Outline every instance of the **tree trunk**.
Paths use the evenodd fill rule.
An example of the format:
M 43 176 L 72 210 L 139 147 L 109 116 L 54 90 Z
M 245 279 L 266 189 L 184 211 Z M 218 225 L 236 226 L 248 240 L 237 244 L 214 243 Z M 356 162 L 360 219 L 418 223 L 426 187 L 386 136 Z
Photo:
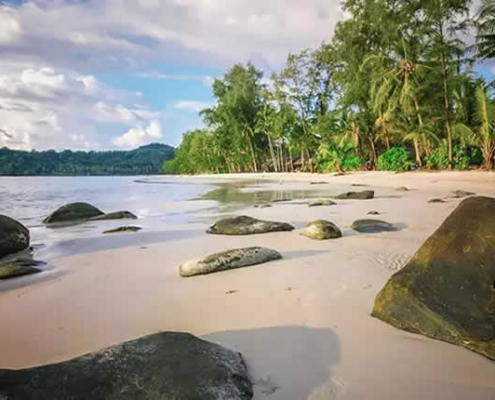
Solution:
M 271 138 L 269 134 L 265 135 L 267 136 L 268 140 L 271 157 L 273 166 L 275 172 L 278 172 L 279 169 L 278 168 L 277 159 L 276 159 Z
M 310 172 L 313 173 L 314 171 L 312 159 L 311 155 L 308 149 L 307 152 L 308 160 L 310 168 Z
M 387 133 L 385 137 L 387 150 L 391 150 L 389 149 L 391 148 L 389 138 Z
M 484 157 L 483 168 L 490 172 L 493 168 L 493 160 L 495 152 L 495 146 L 489 142 L 484 144 L 482 149 L 483 159 Z
M 444 98 L 444 111 L 446 127 L 447 132 L 448 148 L 449 165 L 449 169 L 452 169 L 453 165 L 453 161 L 452 130 L 450 118 L 450 103 L 448 89 L 447 72 L 445 62 L 445 55 L 442 50 L 441 57 L 441 64 L 443 84 Z
M 416 162 L 417 162 L 419 167 L 422 167 L 422 163 L 420 153 L 418 142 L 418 140 L 416 139 L 413 140 L 414 144 L 415 152 Z
M 374 141 L 371 137 L 370 142 L 372 150 L 372 154 L 373 158 L 372 162 L 373 170 L 376 170 L 377 156 L 376 148 L 374 142 Z
M 422 167 L 421 153 L 417 139 L 414 139 L 414 144 L 416 155 L 416 163 L 417 161 L 419 167 Z M 423 123 L 422 116 L 420 111 L 418 102 L 416 97 L 414 97 L 414 103 L 417 115 L 418 121 L 420 127 L 423 127 Z
M 305 161 L 304 150 L 305 149 L 301 148 L 301 171 L 304 171 L 305 167 Z
M 252 159 L 253 169 L 256 174 L 258 172 L 257 165 L 256 156 L 254 151 L 254 147 L 252 141 L 250 137 L 248 137 L 248 140 L 251 153 Z
M 290 165 L 291 170 L 292 174 L 294 172 L 294 168 L 292 152 L 290 145 L 289 147 L 289 151 Z

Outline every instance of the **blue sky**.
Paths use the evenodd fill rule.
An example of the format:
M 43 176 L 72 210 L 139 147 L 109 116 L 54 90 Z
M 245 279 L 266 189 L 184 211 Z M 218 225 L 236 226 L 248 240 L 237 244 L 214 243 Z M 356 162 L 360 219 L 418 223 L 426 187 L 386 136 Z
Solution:
M 0 0 L 0 146 L 21 149 L 131 149 L 154 141 L 179 145 L 183 131 L 203 126 L 198 111 L 213 104 L 211 86 L 214 78 L 219 77 L 235 62 L 252 61 L 268 74 L 282 66 L 288 53 L 319 45 L 321 41 L 330 39 L 335 25 L 342 17 L 339 0 L 270 0 Z
M 316 47 L 324 40 L 330 40 L 335 24 L 344 17 L 340 7 L 340 0 L 26 0 L 0 0 L 0 146 L 21 149 L 131 149 L 154 141 L 178 146 L 183 132 L 203 126 L 197 111 L 212 104 L 211 85 L 215 77 L 219 77 L 235 62 L 252 61 L 268 75 L 282 67 L 288 53 Z M 485 66 L 485 72 L 491 75 L 491 67 Z

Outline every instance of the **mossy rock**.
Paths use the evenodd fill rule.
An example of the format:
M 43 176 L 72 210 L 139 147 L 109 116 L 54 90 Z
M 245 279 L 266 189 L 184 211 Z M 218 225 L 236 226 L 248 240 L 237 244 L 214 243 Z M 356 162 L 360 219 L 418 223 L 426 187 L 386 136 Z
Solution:
M 391 277 L 381 292 L 377 295 L 372 315 L 398 328 L 448 342 L 463 346 L 495 360 L 495 199 L 486 197 L 471 197 L 464 200 L 439 228 L 422 246 L 406 266 Z
M 103 234 L 123 233 L 134 233 L 139 231 L 143 228 L 136 226 L 123 226 L 104 231 Z
M 372 190 L 366 190 L 364 191 L 354 192 L 354 191 L 343 193 L 337 196 L 336 195 L 336 199 L 349 200 L 362 200 L 373 199 L 374 197 L 374 191 Z
M 361 233 L 377 233 L 384 232 L 397 231 L 397 228 L 393 225 L 385 221 L 374 219 L 361 219 L 356 221 L 351 225 L 351 229 Z
M 405 192 L 409 191 L 409 189 L 407 187 L 403 186 L 396 188 L 396 191 Z
M 128 219 L 137 219 L 136 215 L 128 211 L 116 211 L 118 212 L 114 212 L 105 214 L 90 218 L 91 221 L 109 220 Z
M 456 191 L 452 191 L 453 195 L 452 197 L 455 198 L 463 198 L 475 195 L 475 193 L 467 191 L 461 190 L 454 190 Z
M 29 246 L 30 240 L 30 234 L 28 229 L 21 223 L 11 218 L 4 215 L 0 215 L 0 259 L 10 254 L 16 253 L 25 249 Z
M 309 203 L 308 206 L 311 207 L 330 206 L 338 204 L 328 199 L 322 199 L 320 200 L 316 200 Z
M 319 240 L 323 240 L 334 239 L 342 237 L 342 233 L 340 229 L 333 223 L 328 221 L 322 220 L 318 220 L 308 224 L 306 228 L 301 232 L 301 235 L 312 239 Z
M 0 399 L 19 400 L 138 400 L 163 399 L 190 400 L 217 400 L 222 399 L 247 400 L 252 398 L 253 392 L 245 364 L 240 353 L 225 348 L 217 344 L 205 341 L 186 333 L 163 332 L 113 346 L 100 351 L 55 364 L 17 370 L 0 370 Z
M 90 204 L 82 202 L 72 203 L 65 205 L 61 207 L 55 211 L 42 222 L 46 224 L 67 222 L 85 220 L 103 215 L 104 213 L 100 210 Z
M 369 215 L 380 215 L 380 212 L 379 212 L 375 210 L 371 210 L 373 211 L 370 211 L 366 214 Z
M 8 262 L 0 263 L 0 280 L 7 279 L 41 272 L 42 268 L 41 267 L 45 265 L 45 263 L 29 259 L 16 259 Z
M 256 265 L 275 260 L 281 259 L 282 255 L 277 251 L 271 249 L 260 247 L 247 247 L 249 248 L 235 249 L 213 254 L 186 262 L 179 267 L 179 272 L 181 276 L 186 277 L 205 274 Z
M 226 218 L 217 222 L 209 228 L 206 232 L 212 234 L 235 235 L 247 235 L 265 233 L 283 231 L 291 231 L 295 228 L 291 225 L 286 223 L 260 220 L 247 216 L 240 216 L 236 217 Z

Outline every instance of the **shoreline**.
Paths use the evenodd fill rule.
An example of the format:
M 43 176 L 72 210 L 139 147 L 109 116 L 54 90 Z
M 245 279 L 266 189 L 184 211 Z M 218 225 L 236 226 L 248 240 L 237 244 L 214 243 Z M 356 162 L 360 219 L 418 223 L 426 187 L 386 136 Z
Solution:
M 461 200 L 451 198 L 445 204 L 427 204 L 428 199 L 448 196 L 451 190 L 467 190 L 495 197 L 495 174 L 480 171 L 458 172 L 403 173 L 367 172 L 336 176 L 296 173 L 272 174 L 176 176 L 178 181 L 267 181 L 240 190 L 245 191 L 305 191 L 375 190 L 376 199 L 363 201 L 337 201 L 337 206 L 310 208 L 301 202 L 275 203 L 269 209 L 256 209 L 250 206 L 233 213 L 291 223 L 296 226 L 296 231 L 241 237 L 222 237 L 204 234 L 141 246 L 132 246 L 58 258 L 53 265 L 60 274 L 55 278 L 0 293 L 0 319 L 5 322 L 0 331 L 0 368 L 18 368 L 56 362 L 162 330 L 185 331 L 241 352 L 252 376 L 256 400 L 343 399 L 439 399 L 491 399 L 495 397 L 495 363 L 463 348 L 400 331 L 370 316 L 375 296 L 392 274 L 404 266 L 417 249 L 440 225 Z M 282 252 L 284 259 L 267 264 L 190 278 L 181 278 L 178 274 L 179 264 L 195 257 L 231 248 L 257 245 L 270 247 Z M 404 226 L 400 231 L 380 234 L 359 234 L 349 229 L 352 222 L 375 209 L 382 213 L 378 218 Z M 298 231 L 309 222 L 321 218 L 334 222 L 343 230 L 343 239 L 318 242 L 300 236 Z M 399 185 L 411 188 L 407 193 L 394 191 Z M 310 185 L 311 181 L 328 181 L 328 185 Z M 197 226 L 204 232 L 206 221 Z

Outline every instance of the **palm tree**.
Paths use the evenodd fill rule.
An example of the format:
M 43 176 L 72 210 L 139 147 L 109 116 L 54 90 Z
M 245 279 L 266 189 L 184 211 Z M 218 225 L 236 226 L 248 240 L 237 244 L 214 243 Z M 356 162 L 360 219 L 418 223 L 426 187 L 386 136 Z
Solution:
M 487 59 L 495 57 L 495 0 L 485 0 L 479 11 L 476 19 L 477 29 L 476 44 L 477 56 L 481 59 Z
M 464 143 L 475 146 L 480 147 L 483 157 L 483 168 L 489 171 L 493 169 L 493 165 L 495 153 L 495 109 L 493 103 L 490 103 L 487 98 L 486 88 L 484 85 L 478 84 L 476 90 L 476 117 L 475 115 L 477 126 L 473 129 L 472 129 L 463 124 L 456 124 L 456 130 Z

